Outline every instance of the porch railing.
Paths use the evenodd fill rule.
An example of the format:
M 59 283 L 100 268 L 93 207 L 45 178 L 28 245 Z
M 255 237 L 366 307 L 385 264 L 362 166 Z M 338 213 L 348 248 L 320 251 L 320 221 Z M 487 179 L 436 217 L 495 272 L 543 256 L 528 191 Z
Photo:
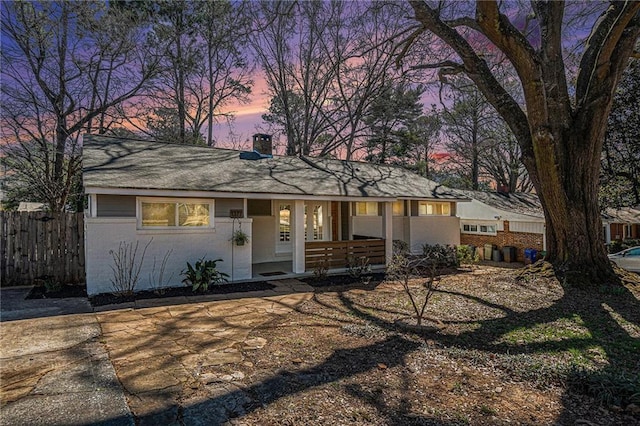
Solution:
M 367 257 L 370 265 L 385 264 L 385 239 L 364 239 L 362 240 L 334 241 L 314 241 L 305 243 L 305 267 L 308 271 L 318 267 L 324 266 L 330 269 L 347 267 L 351 259 L 357 259 L 363 257 Z

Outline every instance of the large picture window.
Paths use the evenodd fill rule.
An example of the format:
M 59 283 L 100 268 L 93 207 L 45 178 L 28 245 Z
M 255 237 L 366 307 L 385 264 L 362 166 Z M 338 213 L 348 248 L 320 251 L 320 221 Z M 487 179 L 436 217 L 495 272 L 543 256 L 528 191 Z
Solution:
M 159 199 L 141 199 L 139 202 L 139 228 L 157 228 L 161 229 L 168 228 L 209 228 L 213 227 L 212 219 L 213 207 L 213 200 L 199 200 Z

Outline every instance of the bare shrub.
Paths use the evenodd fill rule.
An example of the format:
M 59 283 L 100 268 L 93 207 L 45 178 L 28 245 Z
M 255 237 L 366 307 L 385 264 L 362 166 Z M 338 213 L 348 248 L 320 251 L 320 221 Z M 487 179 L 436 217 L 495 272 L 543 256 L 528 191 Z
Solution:
M 113 272 L 113 276 L 111 283 L 115 294 L 124 296 L 128 296 L 133 294 L 138 283 L 141 269 L 147 249 L 153 240 L 153 237 L 145 246 L 141 256 L 137 259 L 139 246 L 138 240 L 134 243 L 121 241 L 117 251 L 111 250 L 109 252 L 113 259 L 113 264 L 111 268 Z
M 418 326 L 421 326 L 424 318 L 426 309 L 439 284 L 438 269 L 438 263 L 425 256 L 411 256 L 398 252 L 394 253 L 391 261 L 387 268 L 387 280 L 400 282 L 406 295 L 407 295 L 413 308 Z M 411 286 L 418 280 L 420 285 L 416 286 Z M 422 301 L 420 301 L 420 293 L 424 292 Z
M 152 269 L 149 275 L 149 282 L 155 293 L 159 294 L 163 294 L 165 289 L 173 278 L 174 274 L 172 273 L 167 279 L 165 273 L 168 260 L 174 250 L 171 249 L 166 252 L 158 267 L 156 257 L 154 256 Z M 156 275 L 156 269 L 158 270 Z

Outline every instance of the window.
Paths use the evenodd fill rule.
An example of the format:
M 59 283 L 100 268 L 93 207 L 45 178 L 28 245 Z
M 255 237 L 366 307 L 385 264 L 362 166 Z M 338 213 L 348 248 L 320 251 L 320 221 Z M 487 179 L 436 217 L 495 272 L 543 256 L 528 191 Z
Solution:
M 213 226 L 211 218 L 213 210 L 213 200 L 180 200 L 150 199 L 140 200 L 140 211 L 139 226 L 142 228 L 166 228 L 193 227 L 208 228 Z
M 462 232 L 472 234 L 479 234 L 496 235 L 497 226 L 494 224 L 484 224 L 462 223 Z
M 378 202 L 356 202 L 356 216 L 378 216 Z
M 397 201 L 393 202 L 393 216 L 404 216 L 405 214 L 405 202 L 402 200 Z
M 448 216 L 451 214 L 451 210 L 450 203 L 432 202 L 428 202 L 420 201 L 418 211 L 419 216 L 435 215 L 444 216 Z
M 279 215 L 278 213 L 279 221 L 279 242 L 287 242 L 291 241 L 291 204 L 279 204 Z

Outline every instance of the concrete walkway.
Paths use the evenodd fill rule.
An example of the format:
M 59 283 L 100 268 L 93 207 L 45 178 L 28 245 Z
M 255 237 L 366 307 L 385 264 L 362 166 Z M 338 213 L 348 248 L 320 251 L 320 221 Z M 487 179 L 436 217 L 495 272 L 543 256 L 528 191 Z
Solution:
M 0 321 L 9 321 L 22 319 L 46 317 L 82 313 L 89 313 L 94 311 L 87 298 L 46 299 L 35 299 L 25 300 L 32 287 L 30 286 L 14 287 L 4 288 L 0 290 Z
M 133 421 L 122 390 L 104 346 L 100 341 L 101 330 L 94 314 L 84 314 L 41 318 L 0 323 L 0 402 L 1 406 L 0 425 L 82 425 L 91 424 L 114 425 L 134 425 Z
M 219 399 L 220 394 L 233 394 L 233 381 L 243 378 L 240 370 L 229 374 L 216 373 L 218 367 L 243 364 L 243 351 L 261 349 L 267 341 L 248 338 L 252 329 L 292 310 L 312 296 L 312 288 L 297 280 L 273 281 L 276 289 L 240 299 L 213 301 L 202 300 L 184 304 L 143 308 L 129 308 L 83 314 L 72 314 L 74 308 L 65 301 L 43 306 L 44 300 L 22 302 L 14 291 L 11 305 L 3 299 L 2 317 L 20 318 L 20 311 L 28 317 L 35 313 L 31 310 L 40 308 L 57 316 L 0 322 L 0 425 L 123 425 L 218 424 L 235 415 L 242 406 L 242 401 Z M 144 302 L 150 305 L 166 305 L 167 299 Z M 75 309 L 90 309 L 80 303 Z M 216 407 L 206 404 L 216 398 Z

